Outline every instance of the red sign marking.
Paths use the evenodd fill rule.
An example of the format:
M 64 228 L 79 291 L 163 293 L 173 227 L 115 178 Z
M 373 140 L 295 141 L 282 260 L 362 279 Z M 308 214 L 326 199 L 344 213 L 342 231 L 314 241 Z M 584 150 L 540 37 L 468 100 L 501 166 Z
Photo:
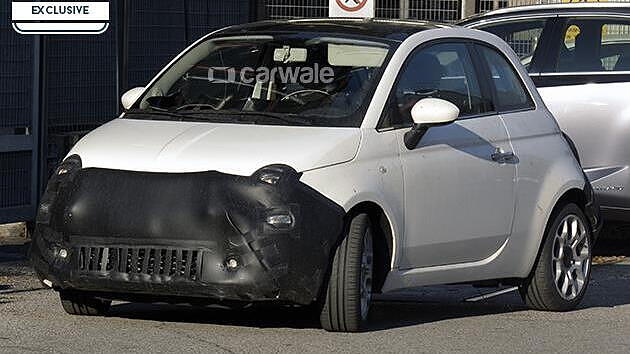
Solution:
M 350 12 L 354 12 L 358 11 L 363 8 L 366 4 L 368 0 L 336 0 L 338 6 L 344 10 Z

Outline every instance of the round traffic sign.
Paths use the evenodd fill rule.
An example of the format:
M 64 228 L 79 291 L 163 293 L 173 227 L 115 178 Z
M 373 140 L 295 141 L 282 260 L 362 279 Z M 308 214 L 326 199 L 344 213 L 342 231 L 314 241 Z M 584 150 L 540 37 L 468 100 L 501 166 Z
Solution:
M 337 5 L 344 10 L 350 12 L 354 12 L 358 11 L 363 8 L 366 4 L 368 0 L 336 0 Z

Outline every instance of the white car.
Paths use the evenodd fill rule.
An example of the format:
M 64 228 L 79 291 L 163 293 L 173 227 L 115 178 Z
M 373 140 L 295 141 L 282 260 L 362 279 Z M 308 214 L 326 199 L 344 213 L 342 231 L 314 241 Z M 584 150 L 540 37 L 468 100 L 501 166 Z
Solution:
M 627 136 L 630 132 L 630 106 L 628 100 L 630 89 L 630 3 L 587 2 L 514 7 L 490 12 L 464 20 L 460 24 L 466 27 L 490 32 L 505 40 L 517 53 L 548 107 L 565 133 L 574 141 L 586 174 L 593 186 L 606 223 L 630 223 L 630 140 Z
M 177 57 L 144 88 L 133 89 L 123 96 L 124 114 L 87 135 L 77 143 L 51 179 L 39 209 L 31 256 L 41 281 L 59 291 L 64 309 L 71 314 L 96 315 L 105 313 L 113 300 L 212 303 L 234 306 L 246 303 L 271 302 L 284 305 L 319 305 L 322 327 L 334 331 L 357 331 L 365 327 L 373 293 L 386 293 L 425 285 L 480 282 L 520 286 L 523 298 L 533 309 L 568 310 L 578 305 L 589 283 L 592 247 L 601 224 L 593 192 L 572 150 L 512 50 L 500 39 L 485 32 L 425 23 L 366 20 L 290 20 L 229 27 L 202 38 Z M 502 90 L 499 96 L 494 85 L 500 81 Z

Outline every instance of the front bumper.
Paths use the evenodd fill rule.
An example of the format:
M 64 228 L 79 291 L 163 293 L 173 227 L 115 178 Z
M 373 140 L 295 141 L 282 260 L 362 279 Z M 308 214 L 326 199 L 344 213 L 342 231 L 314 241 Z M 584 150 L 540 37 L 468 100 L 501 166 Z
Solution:
M 32 263 L 40 278 L 49 280 L 57 290 L 76 290 L 111 294 L 122 299 L 134 294 L 167 297 L 195 297 L 215 301 L 279 301 L 306 305 L 317 299 L 329 266 L 332 252 L 342 234 L 344 209 L 299 181 L 299 175 L 286 166 L 272 166 L 247 177 L 211 172 L 175 174 L 136 172 L 90 168 L 75 170 L 52 177 L 40 206 L 31 252 Z M 272 225 L 268 218 L 280 215 L 280 219 L 292 223 Z

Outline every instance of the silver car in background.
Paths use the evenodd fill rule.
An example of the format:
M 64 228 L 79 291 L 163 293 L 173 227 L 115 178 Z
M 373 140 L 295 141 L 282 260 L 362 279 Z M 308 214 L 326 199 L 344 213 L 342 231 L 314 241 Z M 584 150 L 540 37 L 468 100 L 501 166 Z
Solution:
M 518 7 L 494 11 L 462 21 L 460 25 L 490 32 L 500 37 L 508 43 L 520 57 L 549 109 L 554 115 L 563 130 L 575 143 L 584 169 L 597 194 L 605 220 L 630 221 L 630 4 L 584 3 L 528 6 Z

